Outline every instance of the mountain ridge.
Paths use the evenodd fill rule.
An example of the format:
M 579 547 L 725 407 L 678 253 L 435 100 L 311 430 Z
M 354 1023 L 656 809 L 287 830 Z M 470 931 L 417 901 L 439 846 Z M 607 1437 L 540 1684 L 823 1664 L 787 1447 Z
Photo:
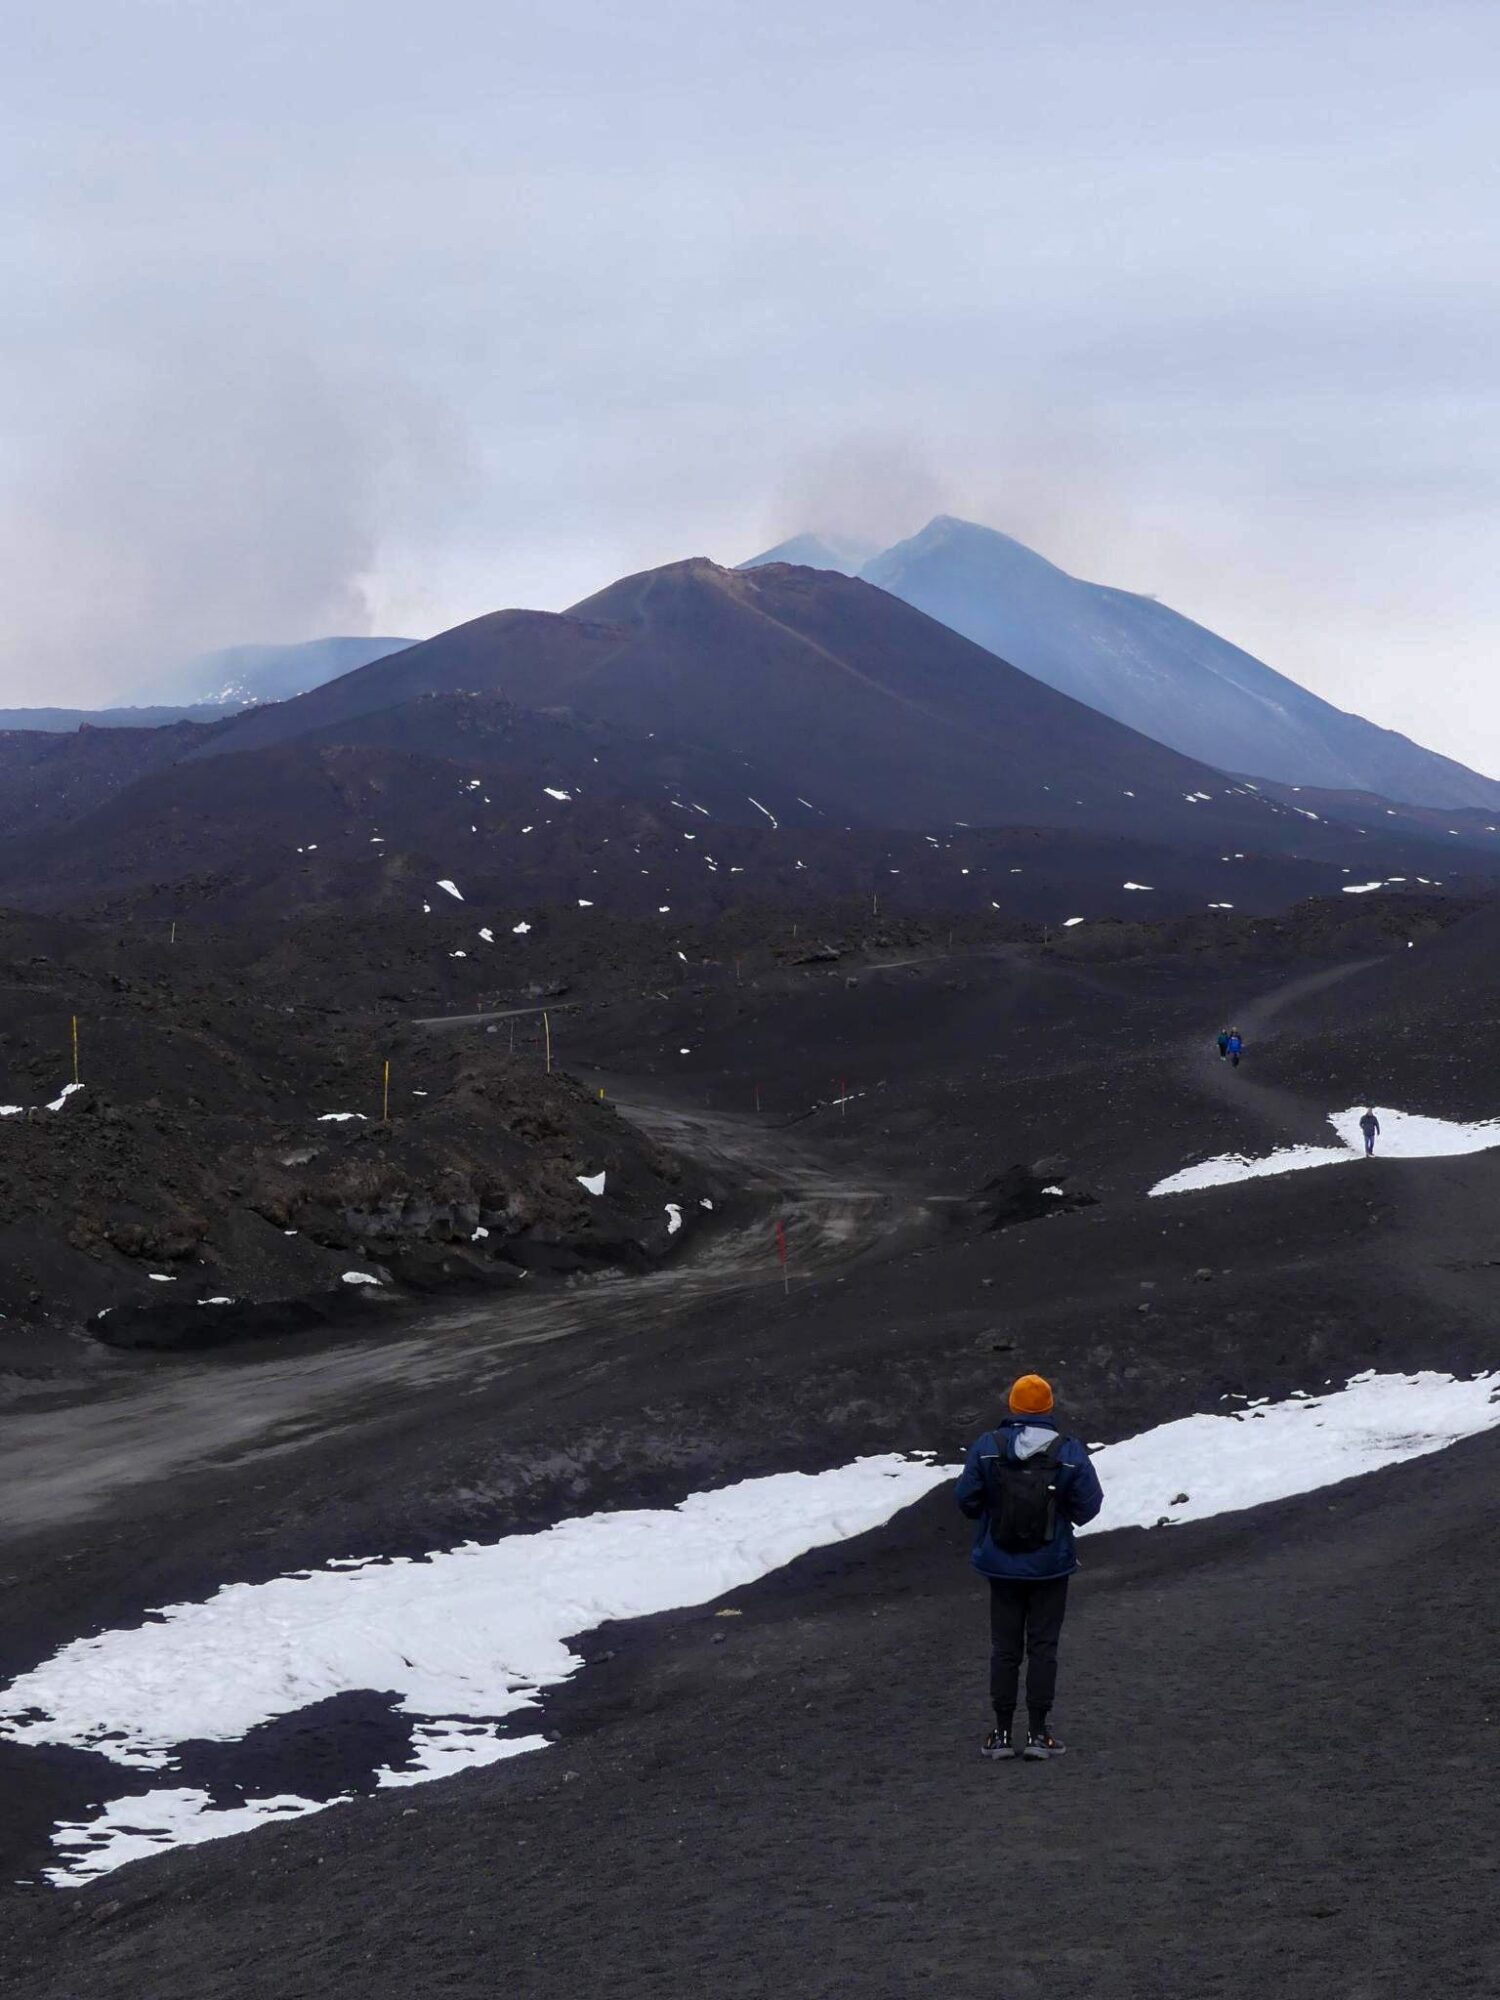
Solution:
M 1416 805 L 1500 808 L 1500 782 L 1324 700 L 1239 647 L 1152 597 L 1078 579 L 1011 536 L 953 516 L 939 515 L 918 533 L 862 565 L 860 576 L 938 618 L 1019 668 L 1153 738 L 1221 769 L 1335 790 L 1364 791 Z

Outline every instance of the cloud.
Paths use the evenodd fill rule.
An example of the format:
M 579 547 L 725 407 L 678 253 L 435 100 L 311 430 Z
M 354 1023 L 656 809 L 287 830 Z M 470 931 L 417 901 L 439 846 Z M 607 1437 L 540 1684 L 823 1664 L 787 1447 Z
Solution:
M 437 520 L 473 482 L 463 435 L 443 407 L 388 373 L 326 366 L 308 346 L 253 316 L 223 311 L 189 325 L 144 323 L 124 311 L 102 353 L 85 339 L 47 369 L 44 417 L 36 409 L 0 497 L 0 566 L 8 578 L 0 651 L 0 678 L 9 701 L 108 701 L 196 654 L 225 644 L 372 630 L 367 578 L 380 561 L 386 538 Z
M 911 534 L 944 509 L 946 494 L 943 478 L 922 446 L 914 438 L 872 430 L 857 431 L 797 456 L 782 475 L 769 518 L 768 543 L 804 531 L 823 534 L 854 547 L 864 545 L 873 552 Z
M 0 221 L 11 279 L 0 337 L 0 699 L 109 693 L 198 648 L 358 626 L 421 632 L 503 604 L 567 605 L 619 574 L 697 552 L 732 561 L 803 527 L 888 541 L 949 510 L 1015 533 L 1076 573 L 1158 594 L 1331 698 L 1478 762 L 1500 763 L 1500 585 L 1493 560 L 1500 423 L 1492 104 L 1474 87 L 1494 44 L 1492 13 L 1465 0 L 1365 7 L 1354 60 L 1344 11 L 1290 5 L 1081 10 L 1061 41 L 1051 15 L 952 0 L 938 26 L 907 0 L 762 1 L 725 22 L 687 0 L 577 0 L 561 11 L 449 0 L 418 14 L 392 0 L 271 0 L 241 8 L 63 2 L 17 24 L 0 89 Z

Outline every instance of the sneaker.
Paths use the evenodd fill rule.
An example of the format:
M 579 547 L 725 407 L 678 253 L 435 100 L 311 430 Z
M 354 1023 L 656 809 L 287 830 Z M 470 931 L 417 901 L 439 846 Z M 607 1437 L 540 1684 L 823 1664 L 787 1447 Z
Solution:
M 992 1760 L 1002 1760 L 1013 1759 L 1018 1755 L 1013 1745 L 1010 1731 L 1002 1731 L 997 1727 L 989 1732 L 981 1747 L 981 1754 L 984 1758 Z
M 1066 1754 L 1065 1746 L 1051 1733 L 1050 1729 L 1045 1727 L 1038 1731 L 1030 1731 L 1022 1756 L 1030 1760 L 1046 1760 Z

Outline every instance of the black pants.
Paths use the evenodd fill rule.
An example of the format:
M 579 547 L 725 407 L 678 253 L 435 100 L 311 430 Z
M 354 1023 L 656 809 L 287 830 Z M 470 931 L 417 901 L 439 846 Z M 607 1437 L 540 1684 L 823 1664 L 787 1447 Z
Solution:
M 1026 1706 L 1033 1727 L 1044 1721 L 1053 1703 L 1057 1678 L 1058 1646 L 1066 1608 L 1068 1577 L 1038 1581 L 990 1579 L 991 1668 L 990 1685 L 992 1702 L 999 1725 L 1008 1726 L 1016 1706 L 1020 1666 L 1024 1650 L 1027 1662 Z

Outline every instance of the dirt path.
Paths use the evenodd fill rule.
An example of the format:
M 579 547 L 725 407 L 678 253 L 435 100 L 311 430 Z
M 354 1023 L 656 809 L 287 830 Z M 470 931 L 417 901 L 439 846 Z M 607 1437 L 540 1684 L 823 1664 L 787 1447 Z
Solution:
M 873 1173 L 857 1179 L 824 1164 L 805 1140 L 767 1122 L 640 1099 L 616 1107 L 672 1151 L 738 1184 L 737 1221 L 706 1230 L 686 1255 L 642 1276 L 602 1276 L 538 1289 L 534 1297 L 488 1296 L 417 1317 L 407 1311 L 389 1331 L 375 1323 L 355 1340 L 268 1344 L 214 1359 L 127 1364 L 107 1380 L 92 1379 L 71 1404 L 10 1415 L 0 1465 L 0 1546 L 42 1528 L 99 1515 L 127 1489 L 300 1450 L 385 1419 L 398 1396 L 407 1422 L 416 1420 L 423 1399 L 490 1391 L 537 1348 L 605 1329 L 616 1341 L 671 1319 L 689 1323 L 732 1295 L 783 1284 L 772 1232 L 772 1217 L 784 1221 L 792 1251 L 789 1270 L 796 1286 L 847 1268 L 872 1253 L 895 1254 L 935 1224 L 929 1206 L 913 1193 Z
M 539 1349 L 605 1330 L 616 1342 L 664 1324 L 695 1325 L 732 1297 L 782 1285 L 770 1225 L 778 1214 L 788 1226 L 793 1287 L 852 1268 L 867 1257 L 900 1255 L 935 1227 L 952 1197 L 934 1199 L 871 1168 L 857 1177 L 824 1161 L 808 1136 L 783 1124 L 692 1107 L 626 1089 L 616 1107 L 669 1149 L 739 1187 L 734 1221 L 708 1229 L 686 1255 L 642 1277 L 591 1279 L 539 1290 L 533 1298 L 489 1297 L 373 1326 L 356 1340 L 272 1343 L 215 1359 L 128 1364 L 82 1385 L 74 1402 L 10 1414 L 0 1473 L 0 1546 L 44 1528 L 98 1516 L 127 1490 L 301 1451 L 385 1421 L 397 1396 L 408 1423 L 420 1423 L 424 1400 L 437 1412 L 456 1389 L 479 1397 L 492 1391 Z M 1195 1093 L 1250 1110 L 1278 1141 L 1326 1138 L 1326 1108 L 1254 1079 L 1254 1053 L 1283 1009 L 1378 962 L 1366 960 L 1289 981 L 1243 1006 L 1238 1017 L 1252 1053 L 1236 1072 L 1196 1040 L 1181 1051 L 1180 1077 Z
M 1239 1069 L 1220 1058 L 1211 1032 L 1184 1044 L 1178 1074 L 1195 1092 L 1237 1109 L 1247 1109 L 1279 1143 L 1329 1143 L 1328 1104 L 1319 1104 L 1282 1087 L 1260 1081 L 1255 1074 L 1257 1053 L 1274 1037 L 1274 1022 L 1288 1008 L 1382 962 L 1379 958 L 1368 958 L 1290 980 L 1241 1005 L 1230 1024 L 1239 1027 L 1247 1049 Z

